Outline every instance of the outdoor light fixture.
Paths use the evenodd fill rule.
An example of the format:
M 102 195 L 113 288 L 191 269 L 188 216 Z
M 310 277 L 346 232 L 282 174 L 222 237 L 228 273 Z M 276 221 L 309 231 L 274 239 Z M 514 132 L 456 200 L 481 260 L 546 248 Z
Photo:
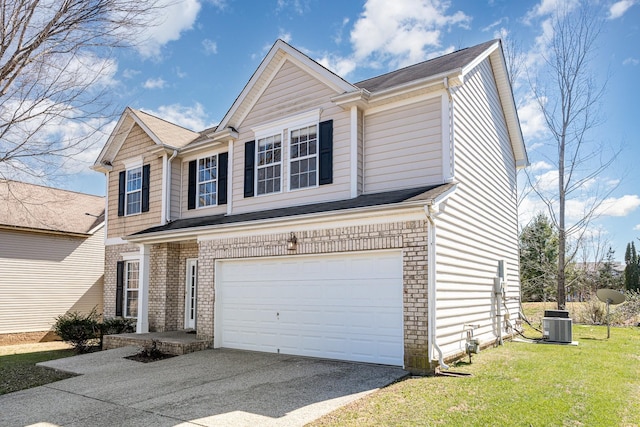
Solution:
M 291 232 L 290 235 L 290 237 L 287 241 L 287 249 L 290 250 L 296 250 L 297 246 L 297 239 L 293 232 Z

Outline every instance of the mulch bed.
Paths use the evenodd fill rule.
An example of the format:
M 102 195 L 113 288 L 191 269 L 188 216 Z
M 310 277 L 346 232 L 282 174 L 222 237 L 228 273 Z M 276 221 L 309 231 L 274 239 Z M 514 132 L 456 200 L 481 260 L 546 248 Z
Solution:
M 127 359 L 135 361 L 144 363 L 148 363 L 162 360 L 170 358 L 175 357 L 175 355 L 164 353 L 158 350 L 153 350 L 149 351 L 147 350 L 143 350 L 138 353 L 134 355 L 125 357 Z

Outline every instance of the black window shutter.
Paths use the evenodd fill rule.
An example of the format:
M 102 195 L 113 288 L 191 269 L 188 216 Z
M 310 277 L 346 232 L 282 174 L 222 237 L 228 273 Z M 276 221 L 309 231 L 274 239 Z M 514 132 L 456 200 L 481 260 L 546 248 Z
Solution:
M 125 216 L 125 206 L 126 184 L 126 171 L 121 171 L 119 174 L 119 179 L 118 202 L 118 216 Z
M 117 261 L 117 284 L 116 291 L 115 312 L 115 316 L 123 316 L 123 305 L 124 297 L 123 293 L 124 287 L 124 271 L 125 261 Z
M 254 184 L 255 162 L 255 141 L 250 141 L 245 143 L 245 155 L 244 178 L 244 197 L 254 197 Z
M 319 185 L 331 184 L 333 180 L 333 119 L 319 123 L 319 136 L 320 140 L 319 145 Z
M 141 212 L 149 212 L 149 196 L 150 174 L 150 165 L 148 164 L 143 166 L 142 173 L 142 195 Z
M 194 160 L 189 162 L 188 171 L 188 209 L 191 210 L 196 208 L 196 188 L 197 184 L 196 180 L 197 176 L 197 162 L 198 161 Z
M 228 153 L 221 153 L 218 157 L 218 168 L 217 195 L 218 199 L 217 201 L 218 205 L 223 205 L 227 203 L 227 194 L 228 172 Z

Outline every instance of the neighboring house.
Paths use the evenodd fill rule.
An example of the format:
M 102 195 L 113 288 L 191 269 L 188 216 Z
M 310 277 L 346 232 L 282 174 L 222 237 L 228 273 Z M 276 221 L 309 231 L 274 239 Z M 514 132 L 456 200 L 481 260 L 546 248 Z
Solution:
M 104 197 L 83 194 L 14 181 L 0 180 L 0 343 L 10 343 L 27 340 L 40 340 L 50 331 L 56 317 L 69 311 L 90 312 L 94 306 L 102 313 L 104 260 Z
M 105 288 L 105 316 L 137 317 L 137 332 L 191 329 L 214 346 L 397 365 L 417 372 L 431 370 L 444 361 L 464 354 L 466 330 L 471 328 L 484 345 L 500 340 L 506 329 L 502 321 L 506 306 L 512 319 L 518 316 L 519 293 L 516 171 L 528 163 L 500 41 L 494 40 L 352 85 L 281 40 L 276 42 L 218 126 L 196 133 L 127 107 L 93 168 L 106 174 L 108 183 Z M 500 265 L 508 286 L 505 301 L 493 291 Z

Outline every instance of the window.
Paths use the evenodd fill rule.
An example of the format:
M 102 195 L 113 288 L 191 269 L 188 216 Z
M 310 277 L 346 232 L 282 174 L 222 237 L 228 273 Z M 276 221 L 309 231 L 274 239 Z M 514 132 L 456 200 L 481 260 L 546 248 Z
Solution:
M 124 297 L 124 317 L 131 318 L 137 317 L 138 301 L 139 277 L 139 261 L 127 261 L 125 264 Z
M 138 167 L 126 171 L 126 215 L 130 215 L 140 213 L 142 209 L 142 167 Z
M 281 192 L 281 177 L 282 137 L 280 133 L 257 140 L 257 194 L 259 195 L 277 192 Z
M 290 131 L 290 190 L 316 186 L 317 182 L 317 164 L 318 160 L 317 153 L 317 126 L 313 125 Z
M 198 160 L 198 207 L 203 207 L 212 206 L 217 204 L 217 184 L 218 166 L 217 155 L 206 157 Z

